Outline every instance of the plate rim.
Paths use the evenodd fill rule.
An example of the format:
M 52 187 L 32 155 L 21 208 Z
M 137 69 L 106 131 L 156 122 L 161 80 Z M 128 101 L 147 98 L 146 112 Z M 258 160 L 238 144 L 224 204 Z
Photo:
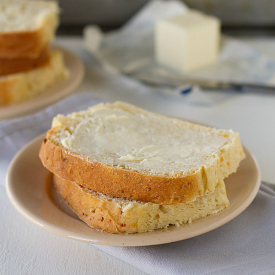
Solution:
M 42 109 L 60 100 L 68 95 L 73 92 L 73 90 L 77 88 L 84 78 L 85 70 L 84 64 L 80 58 L 75 54 L 71 51 L 59 45 L 54 43 L 51 47 L 52 50 L 59 50 L 63 53 L 64 57 L 64 61 L 65 65 L 69 62 L 74 64 L 74 67 L 70 67 L 66 66 L 71 73 L 73 69 L 76 69 L 77 74 L 75 75 L 70 74 L 68 78 L 61 80 L 64 87 L 59 92 L 53 93 L 49 97 L 45 97 L 45 93 L 48 89 L 52 89 L 56 83 L 53 83 L 53 86 L 46 88 L 46 90 L 27 100 L 18 103 L 5 106 L 0 106 L 0 121 L 7 119 L 15 118 L 32 113 L 40 109 Z
M 150 232 L 133 234 L 113 234 L 105 232 L 101 232 L 103 236 L 107 234 L 107 242 L 105 238 L 94 238 L 92 234 L 91 237 L 85 237 L 75 233 L 65 227 L 62 227 L 53 223 L 34 213 L 29 211 L 14 195 L 11 187 L 10 178 L 13 172 L 13 170 L 20 156 L 32 148 L 37 143 L 42 141 L 46 134 L 45 132 L 29 142 L 15 155 L 10 164 L 6 176 L 6 190 L 9 200 L 17 211 L 25 218 L 37 226 L 47 231 L 59 236 L 79 241 L 102 245 L 117 246 L 150 246 L 171 243 L 195 237 L 214 230 L 229 222 L 241 214 L 253 201 L 258 193 L 261 182 L 261 174 L 258 162 L 253 153 L 243 144 L 244 149 L 249 155 L 255 165 L 257 172 L 257 180 L 256 180 L 252 191 L 244 202 L 234 211 L 223 217 L 215 222 L 214 226 L 211 224 L 207 226 L 198 234 L 190 234 L 186 237 L 182 238 L 176 238 L 170 241 L 166 241 L 156 240 L 149 243 L 143 243 L 141 242 L 137 244 L 131 241 L 131 237 L 132 235 L 134 240 L 136 236 L 145 236 L 145 234 L 160 235 L 170 231 L 169 230 L 161 229 Z M 119 244 L 115 241 L 112 241 L 112 238 L 123 238 L 125 235 L 126 239 Z M 94 229 L 97 233 L 100 232 L 96 229 L 91 228 L 91 233 Z M 208 219 L 205 216 L 203 219 Z M 42 183 L 42 190 L 44 184 Z M 39 164 L 43 167 L 42 163 Z M 68 215 L 65 212 L 64 215 Z M 126 240 L 130 238 L 130 241 Z M 207 217 L 213 216 L 211 215 Z

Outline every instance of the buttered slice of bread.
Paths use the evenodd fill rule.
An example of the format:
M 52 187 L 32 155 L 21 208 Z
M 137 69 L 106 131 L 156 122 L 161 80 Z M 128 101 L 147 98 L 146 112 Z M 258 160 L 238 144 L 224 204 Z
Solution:
M 221 211 L 229 205 L 225 185 L 223 181 L 218 182 L 214 192 L 206 191 L 204 195 L 199 197 L 194 202 L 183 203 L 176 205 L 163 205 L 118 199 L 98 193 L 82 187 L 75 183 L 69 182 L 54 175 L 54 184 L 57 191 L 60 196 L 79 217 L 83 221 L 93 228 L 99 229 L 111 233 L 140 233 L 168 227 L 170 225 L 174 225 L 179 226 Z
M 0 58 L 22 58 L 26 57 L 31 58 L 37 58 L 44 47 L 51 43 L 54 37 L 56 29 L 59 23 L 59 10 L 57 2 L 53 1 L 36 1 L 14 0 L 0 0 Z
M 6 105 L 21 102 L 25 100 L 33 97 L 38 94 L 42 92 L 52 84 L 56 82 L 57 80 L 68 77 L 69 73 L 65 66 L 62 51 L 55 51 L 51 52 L 49 61 L 45 64 L 41 66 L 31 70 L 24 72 L 0 77 L 0 105 Z
M 44 166 L 58 176 L 90 189 L 113 197 L 162 204 L 177 204 L 194 200 L 207 192 L 214 192 L 216 184 L 235 171 L 244 157 L 244 153 L 238 134 L 230 130 L 221 130 L 190 123 L 186 121 L 155 114 L 126 103 L 118 102 L 112 104 L 99 104 L 85 111 L 64 116 L 60 115 L 54 118 L 51 129 L 49 130 L 40 150 L 40 157 Z

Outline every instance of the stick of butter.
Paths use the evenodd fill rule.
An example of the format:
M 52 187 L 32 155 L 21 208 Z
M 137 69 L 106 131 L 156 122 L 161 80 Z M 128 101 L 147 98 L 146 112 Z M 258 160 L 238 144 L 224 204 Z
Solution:
M 155 34 L 155 53 L 156 61 L 160 64 L 168 67 L 182 74 L 192 72 L 203 68 L 216 62 L 219 54 L 220 30 L 220 21 L 215 17 L 206 15 L 197 11 L 190 10 L 185 14 L 178 15 L 174 17 L 160 20 L 156 23 Z

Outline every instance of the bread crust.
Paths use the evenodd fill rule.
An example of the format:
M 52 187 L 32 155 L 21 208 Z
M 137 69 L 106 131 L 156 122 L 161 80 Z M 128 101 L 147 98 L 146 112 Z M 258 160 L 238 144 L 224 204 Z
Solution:
M 16 73 L 23 72 L 37 68 L 44 65 L 49 62 L 50 56 L 50 51 L 48 46 L 47 44 L 44 48 L 36 58 L 25 58 L 27 57 L 21 58 L 1 58 L 0 56 L 0 76 L 3 76 Z
M 59 195 L 72 209 L 83 221 L 93 228 L 103 230 L 110 233 L 128 233 L 135 232 L 136 226 L 132 227 L 131 231 L 131 226 L 124 224 L 121 220 L 122 209 L 117 205 L 111 203 L 107 201 L 103 201 L 98 198 L 92 197 L 87 193 L 83 192 L 80 186 L 71 183 L 54 175 L 53 178 L 53 182 L 56 190 Z
M 222 159 L 218 158 L 208 167 L 203 167 L 194 173 L 189 175 L 178 177 L 167 177 L 155 175 L 147 175 L 134 171 L 119 169 L 115 167 L 111 167 L 104 164 L 79 155 L 71 152 L 53 143 L 50 138 L 53 130 L 49 130 L 40 148 L 39 156 L 44 166 L 57 176 L 98 192 L 114 197 L 145 202 L 150 202 L 158 204 L 177 204 L 195 200 L 197 197 L 203 195 L 206 190 L 213 192 L 218 181 L 222 180 L 230 174 L 236 171 L 240 161 L 244 158 L 242 146 L 237 135 L 231 150 L 226 153 Z
M 4 58 L 8 59 L 12 58 L 38 58 L 42 50 L 53 41 L 56 29 L 59 24 L 59 12 L 58 3 L 54 1 L 18 1 L 9 1 L 6 3 L 1 3 L 1 11 L 6 22 L 0 29 L 0 58 Z M 20 26 L 14 25 L 9 17 L 10 11 L 15 16 L 22 20 Z
M 32 70 L 20 73 L 0 77 L 0 106 L 11 104 L 18 103 L 33 97 L 42 92 L 56 81 L 59 79 L 66 78 L 69 74 L 69 73 L 65 66 L 62 52 L 58 51 L 52 51 L 50 59 L 47 63 Z
M 17 32 L 7 33 L 0 33 L 0 58 L 37 58 L 40 54 L 43 49 L 50 41 L 44 41 L 43 34 L 44 34 L 42 26 L 41 28 L 34 31 Z

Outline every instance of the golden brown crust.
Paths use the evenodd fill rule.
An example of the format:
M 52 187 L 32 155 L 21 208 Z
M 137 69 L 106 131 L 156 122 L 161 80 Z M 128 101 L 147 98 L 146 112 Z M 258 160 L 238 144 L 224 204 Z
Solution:
M 34 58 L 22 57 L 24 58 L 1 58 L 0 56 L 0 76 L 3 76 L 16 73 L 23 72 L 37 68 L 44 65 L 49 62 L 50 57 L 50 53 L 49 48 L 47 45 L 40 53 L 38 57 Z
M 40 54 L 43 48 L 46 46 L 43 37 L 43 32 L 41 28 L 32 32 L 28 31 L 24 32 L 2 33 L 0 35 L 0 58 L 37 58 Z
M 44 91 L 57 80 L 62 78 L 66 78 L 69 74 L 65 66 L 62 52 L 58 51 L 52 51 L 50 54 L 50 59 L 47 63 L 32 70 L 24 72 L 0 77 L 0 106 L 5 106 L 5 105 L 18 103 L 29 99 L 35 96 Z
M 0 80 L 0 106 L 10 104 L 12 101 L 11 95 L 8 91 L 12 90 L 13 83 L 11 82 L 13 81 L 7 81 L 1 82 Z
M 40 148 L 39 156 L 44 166 L 53 173 L 62 178 L 76 183 L 82 186 L 104 194 L 125 199 L 147 202 L 151 202 L 159 204 L 177 204 L 193 200 L 204 193 L 204 183 L 201 172 L 196 174 L 183 177 L 166 177 L 155 175 L 151 176 L 132 171 L 114 168 L 98 162 L 79 156 L 61 148 L 53 143 L 46 137 Z
M 137 226 L 127 224 L 120 222 L 121 218 L 122 210 L 120 206 L 109 202 L 101 200 L 98 198 L 90 196 L 88 192 L 83 192 L 81 188 L 76 184 L 70 184 L 69 182 L 54 175 L 53 178 L 54 185 L 57 192 L 62 199 L 67 202 L 74 212 L 86 223 L 93 228 L 102 230 L 111 233 L 128 233 L 132 231 L 135 232 L 135 229 Z

